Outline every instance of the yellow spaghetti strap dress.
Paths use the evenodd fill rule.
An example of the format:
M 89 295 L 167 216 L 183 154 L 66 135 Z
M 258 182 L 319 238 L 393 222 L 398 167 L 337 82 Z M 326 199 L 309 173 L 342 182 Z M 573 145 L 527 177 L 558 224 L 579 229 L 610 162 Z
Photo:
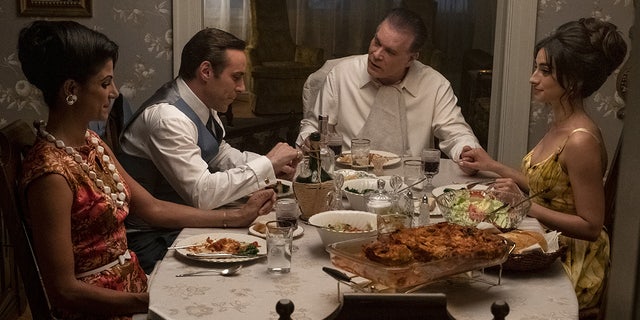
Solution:
M 604 228 L 600 233 L 598 239 L 592 242 L 561 236 L 560 241 L 568 246 L 566 254 L 562 259 L 564 268 L 573 283 L 578 300 L 581 309 L 592 307 L 598 304 L 603 290 L 604 281 L 609 265 L 609 257 L 610 253 L 609 238 Z M 594 134 L 584 128 L 578 128 L 571 132 L 562 145 L 554 154 L 536 164 L 531 164 L 532 150 L 523 158 L 522 170 L 528 178 L 531 195 L 550 187 L 550 191 L 534 199 L 536 203 L 553 210 L 575 215 L 576 213 L 572 188 L 567 172 L 565 172 L 558 159 L 569 137 L 576 132 L 585 132 L 591 134 L 596 140 L 600 141 Z

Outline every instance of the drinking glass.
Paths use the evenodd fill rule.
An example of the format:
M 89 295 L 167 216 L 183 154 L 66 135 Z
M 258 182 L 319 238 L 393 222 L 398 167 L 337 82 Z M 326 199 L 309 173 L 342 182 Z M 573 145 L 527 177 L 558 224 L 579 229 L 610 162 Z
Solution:
M 427 178 L 424 184 L 423 190 L 427 194 L 431 193 L 434 189 L 434 185 L 432 184 L 432 180 L 435 175 L 438 174 L 439 170 L 441 151 L 438 149 L 428 148 L 423 150 L 421 154 L 421 158 L 423 165 L 424 174 Z
M 267 261 L 267 267 L 269 272 L 274 273 L 290 273 L 291 264 L 293 230 L 292 223 L 280 221 L 270 221 L 266 223 Z
M 355 169 L 367 169 L 369 165 L 370 141 L 369 139 L 362 139 L 356 138 L 351 140 L 351 145 L 352 167 Z
M 340 133 L 335 132 L 328 135 L 328 137 L 327 146 L 331 149 L 332 149 L 336 157 L 337 157 L 341 156 L 342 152 L 343 135 Z
M 423 165 L 421 160 L 413 159 L 403 160 L 403 173 L 404 183 L 408 186 L 412 185 L 419 180 L 423 178 Z M 420 184 L 412 186 L 412 189 L 416 190 L 420 190 Z
M 282 198 L 277 200 L 275 205 L 276 219 L 278 222 L 286 226 L 286 225 L 290 224 L 293 229 L 293 233 L 298 227 L 298 218 L 300 214 L 298 203 L 296 199 L 288 198 Z M 298 250 L 297 246 L 292 244 L 292 252 L 296 252 Z

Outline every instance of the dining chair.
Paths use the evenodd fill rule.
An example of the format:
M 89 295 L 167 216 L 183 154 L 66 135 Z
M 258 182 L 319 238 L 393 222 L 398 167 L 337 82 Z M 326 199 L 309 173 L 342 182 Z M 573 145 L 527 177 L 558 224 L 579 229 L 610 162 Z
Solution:
M 406 319 L 455 320 L 448 312 L 446 302 L 446 295 L 442 293 L 413 293 L 409 294 L 399 293 L 344 293 L 342 305 L 324 320 L 338 320 L 342 319 L 357 320 L 379 319 L 400 320 Z M 291 320 L 295 307 L 293 302 L 288 299 L 280 299 L 276 304 L 276 311 L 279 316 L 278 320 Z M 507 301 L 496 301 L 489 307 L 494 320 L 505 320 L 510 310 Z
M 18 295 L 26 295 L 33 319 L 53 319 L 49 302 L 43 285 L 32 244 L 30 232 L 23 215 L 23 199 L 19 191 L 18 182 L 22 168 L 22 158 L 24 153 L 35 141 L 35 132 L 24 120 L 16 120 L 0 130 L 0 207 L 2 218 L 9 236 L 10 247 L 12 247 L 16 263 L 16 272 L 20 274 L 24 287 L 24 292 Z

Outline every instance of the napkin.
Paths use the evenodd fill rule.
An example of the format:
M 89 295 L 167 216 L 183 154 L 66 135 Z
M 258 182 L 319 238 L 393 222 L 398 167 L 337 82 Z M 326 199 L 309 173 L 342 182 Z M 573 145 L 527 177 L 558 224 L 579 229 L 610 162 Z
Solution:
M 406 108 L 402 94 L 402 88 L 398 88 L 394 86 L 389 86 L 381 85 L 379 88 L 367 119 L 363 127 L 357 136 L 363 138 L 372 140 L 370 146 L 371 150 L 381 150 L 391 152 L 400 155 L 404 154 L 408 148 L 407 135 L 407 127 Z

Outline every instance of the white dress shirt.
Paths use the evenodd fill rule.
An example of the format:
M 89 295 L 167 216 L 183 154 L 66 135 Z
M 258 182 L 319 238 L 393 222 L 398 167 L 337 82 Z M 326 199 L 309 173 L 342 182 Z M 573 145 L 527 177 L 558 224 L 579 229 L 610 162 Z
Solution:
M 451 158 L 458 159 L 464 146 L 481 147 L 472 130 L 463 117 L 449 81 L 434 69 L 415 60 L 404 78 L 397 86 L 402 88 L 406 108 L 409 155 L 418 157 L 424 148 L 433 147 L 434 136 L 439 139 L 439 147 Z M 318 115 L 324 114 L 329 116 L 329 124 L 335 126 L 336 131 L 343 134 L 343 146 L 345 151 L 350 150 L 350 140 L 358 135 L 366 122 L 378 90 L 367 70 L 367 54 L 349 57 L 338 62 L 329 72 L 313 106 L 306 109 L 305 117 L 301 122 L 301 128 L 297 143 L 301 144 L 310 133 L 318 130 Z
M 158 169 L 173 188 L 189 205 L 204 209 L 212 209 L 238 199 L 263 188 L 276 180 L 272 164 L 268 158 L 251 152 L 242 152 L 234 148 L 222 140 L 218 154 L 208 163 L 203 160 L 200 149 L 197 144 L 198 132 L 196 125 L 182 112 L 169 103 L 160 103 L 148 107 L 138 117 L 124 134 L 122 140 L 121 150 L 130 155 L 152 160 Z M 222 126 L 216 111 L 210 110 L 191 90 L 182 79 L 178 77 L 177 85 L 180 96 L 195 112 L 205 125 L 211 112 L 217 122 Z

